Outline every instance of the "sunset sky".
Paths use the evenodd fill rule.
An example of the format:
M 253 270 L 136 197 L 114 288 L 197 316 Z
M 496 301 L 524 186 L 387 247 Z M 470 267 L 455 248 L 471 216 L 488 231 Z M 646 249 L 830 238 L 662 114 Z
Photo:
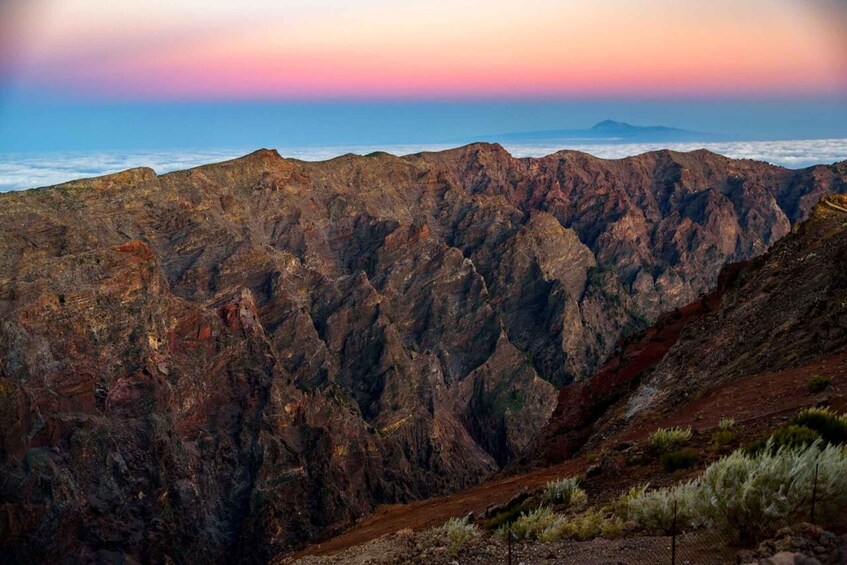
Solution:
M 748 108 L 766 122 L 757 101 L 765 101 L 777 112 L 796 107 L 797 116 L 840 127 L 847 124 L 843 107 L 847 90 L 847 3 L 837 0 L 617 0 L 603 1 L 515 0 L 361 0 L 216 2 L 211 0 L 0 0 L 0 148 L 14 149 L 11 139 L 39 114 L 57 120 L 53 135 L 72 134 L 75 126 L 86 140 L 92 124 L 127 123 L 130 129 L 188 107 L 196 110 L 222 104 L 246 116 L 261 103 L 359 104 L 380 101 L 404 104 L 451 101 L 462 104 L 514 101 L 517 114 L 522 102 L 572 104 L 560 118 L 579 116 L 575 100 L 597 105 L 621 100 L 623 109 L 642 108 L 657 101 L 679 107 L 679 114 L 703 108 L 717 113 L 705 125 Z M 523 122 L 501 123 L 480 118 L 477 128 L 522 127 Z M 548 112 L 522 129 L 536 128 L 554 116 Z M 662 119 L 662 113 L 636 112 L 636 117 Z M 587 123 L 548 123 L 548 127 L 577 127 Z M 586 122 L 602 115 L 586 114 Z M 312 109 L 317 119 L 326 113 Z M 717 112 L 721 104 L 731 113 Z

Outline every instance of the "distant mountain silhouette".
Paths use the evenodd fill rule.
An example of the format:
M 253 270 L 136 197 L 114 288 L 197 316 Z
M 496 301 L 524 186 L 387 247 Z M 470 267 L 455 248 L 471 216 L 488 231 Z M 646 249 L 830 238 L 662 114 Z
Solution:
M 663 126 L 638 126 L 623 122 L 606 119 L 587 129 L 562 129 L 504 133 L 492 136 L 485 140 L 492 141 L 534 141 L 557 140 L 574 140 L 604 143 L 677 141 L 715 141 L 727 138 L 719 135 Z

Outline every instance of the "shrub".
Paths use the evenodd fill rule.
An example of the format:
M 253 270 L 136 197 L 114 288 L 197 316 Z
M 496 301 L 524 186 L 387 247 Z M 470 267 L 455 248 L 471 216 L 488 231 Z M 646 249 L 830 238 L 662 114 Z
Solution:
M 676 427 L 672 428 L 662 428 L 658 429 L 649 436 L 649 443 L 660 454 L 676 448 L 687 442 L 692 436 L 691 427 L 683 428 Z
M 620 495 L 606 507 L 606 510 L 612 513 L 623 520 L 629 520 L 629 509 L 632 501 L 641 498 L 647 491 L 649 485 L 645 484 L 644 485 L 631 487 L 624 493 Z
M 623 521 L 618 517 L 607 518 L 603 511 L 593 508 L 587 510 L 571 518 L 556 513 L 546 507 L 542 507 L 520 517 L 512 524 L 511 531 L 516 539 L 532 539 L 544 542 L 548 542 L 566 538 L 573 538 L 581 540 L 587 540 L 602 536 L 609 538 L 620 536 L 623 530 Z M 509 535 L 509 529 L 502 527 L 498 531 L 503 536 Z
M 667 532 L 673 519 L 673 502 L 677 504 L 677 520 L 680 527 L 706 525 L 735 535 L 743 541 L 761 537 L 804 517 L 808 513 L 816 464 L 818 468 L 816 491 L 821 525 L 827 525 L 827 520 L 839 520 L 847 503 L 847 447 L 830 445 L 823 446 L 819 441 L 803 449 L 783 447 L 773 451 L 770 441 L 765 449 L 753 455 L 740 449 L 710 465 L 701 477 L 682 485 L 650 492 L 630 502 L 630 517 L 642 526 Z
M 732 418 L 722 418 L 719 422 L 718 429 L 724 431 L 728 431 L 733 429 L 736 425 L 736 421 Z
M 816 394 L 822 392 L 831 386 L 832 382 L 830 378 L 822 375 L 815 375 L 810 377 L 807 384 L 808 392 L 811 394 Z
M 622 520 L 616 517 L 608 518 L 599 510 L 591 509 L 577 516 L 572 520 L 568 522 L 568 526 L 566 530 L 568 536 L 573 537 L 579 540 L 586 540 L 593 539 L 600 536 L 607 538 L 615 538 L 621 535 L 623 528 Z
M 497 514 L 485 523 L 485 528 L 491 530 L 496 530 L 504 526 L 507 526 L 516 520 L 519 516 L 532 510 L 533 506 L 526 504 L 518 504 L 518 505 Z
M 547 542 L 567 538 L 574 538 L 580 540 L 587 540 L 602 536 L 609 538 L 619 537 L 623 529 L 623 522 L 618 518 L 606 518 L 605 514 L 600 510 L 592 508 L 570 519 L 560 516 L 552 522 L 538 535 L 537 540 Z
M 473 524 L 468 522 L 466 518 L 452 518 L 438 528 L 437 528 L 445 541 L 449 553 L 454 556 L 458 554 L 466 545 L 478 532 L 478 528 Z
M 712 443 L 716 449 L 720 450 L 734 443 L 736 436 L 735 432 L 730 429 L 719 429 L 712 434 Z
M 695 499 L 696 490 L 694 481 L 672 487 L 650 491 L 644 490 L 640 495 L 630 499 L 627 514 L 628 518 L 645 528 L 667 534 L 672 532 L 675 511 L 677 527 L 687 527 L 701 525 L 697 519 L 698 511 Z
M 822 439 L 830 443 L 837 444 L 842 444 L 847 442 L 847 415 L 839 415 L 834 412 L 824 408 L 813 408 L 804 409 L 792 419 L 790 423 L 799 426 L 803 426 L 816 432 L 820 435 Z
M 544 532 L 555 524 L 564 520 L 564 517 L 555 513 L 548 507 L 543 506 L 522 515 L 512 523 L 511 529 L 516 539 L 538 539 L 539 536 L 545 536 Z
M 692 467 L 696 462 L 699 457 L 695 449 L 688 448 L 678 450 L 670 451 L 662 454 L 661 461 L 664 468 L 667 472 L 671 472 Z
M 587 502 L 587 498 L 586 493 L 579 486 L 578 478 L 573 477 L 568 478 L 564 478 L 548 482 L 544 494 L 544 501 L 553 504 L 561 504 L 567 506 L 580 506 Z
M 746 448 L 746 452 L 750 454 L 756 454 L 761 452 L 766 449 L 770 449 L 773 454 L 782 447 L 791 448 L 803 448 L 812 444 L 816 441 L 820 440 L 820 435 L 816 432 L 804 426 L 790 425 L 791 424 L 782 426 L 776 430 L 769 436 L 762 437 L 752 443 Z

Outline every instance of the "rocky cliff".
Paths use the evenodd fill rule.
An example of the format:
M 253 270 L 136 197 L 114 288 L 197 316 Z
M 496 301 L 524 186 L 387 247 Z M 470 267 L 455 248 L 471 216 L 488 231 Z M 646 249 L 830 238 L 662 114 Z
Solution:
M 707 394 L 753 376 L 772 374 L 816 364 L 825 370 L 829 362 L 833 371 L 840 371 L 832 360 L 847 349 L 847 196 L 831 194 L 815 206 L 809 218 L 771 248 L 766 254 L 745 262 L 729 265 L 722 271 L 715 289 L 692 303 L 661 316 L 653 326 L 629 336 L 591 378 L 561 388 L 556 410 L 522 457 L 511 465 L 512 471 L 557 463 L 572 457 L 587 445 L 592 448 L 607 438 L 638 426 L 641 420 L 660 421 Z
M 0 197 L 0 555 L 12 560 L 97 559 L 260 561 L 282 548 L 347 525 L 382 503 L 401 501 L 462 488 L 506 463 L 527 446 L 556 406 L 556 388 L 585 378 L 608 356 L 618 338 L 708 290 L 723 265 L 762 253 L 808 213 L 821 194 L 845 191 L 847 163 L 793 171 L 751 161 L 735 161 L 704 151 L 684 154 L 664 151 L 612 162 L 568 151 L 537 159 L 515 159 L 497 145 L 477 144 L 449 151 L 398 157 L 380 153 L 311 163 L 285 159 L 264 149 L 241 159 L 160 176 L 145 168 Z

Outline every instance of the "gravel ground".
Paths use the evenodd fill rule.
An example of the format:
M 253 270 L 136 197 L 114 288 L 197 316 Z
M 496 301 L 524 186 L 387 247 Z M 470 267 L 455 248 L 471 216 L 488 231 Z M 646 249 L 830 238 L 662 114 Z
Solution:
M 508 562 L 506 545 L 499 537 L 480 532 L 459 554 L 451 555 L 440 539 L 431 531 L 415 533 L 410 530 L 404 530 L 330 556 L 309 556 L 285 562 L 306 565 L 388 564 L 467 565 L 485 565 Z M 514 543 L 512 549 L 512 564 L 525 565 L 563 563 L 596 564 L 657 565 L 671 562 L 671 538 L 656 536 L 633 536 L 614 540 L 598 539 L 583 542 L 568 540 L 547 543 L 533 542 Z M 717 565 L 735 562 L 736 550 L 706 537 L 687 536 L 678 540 L 677 564 Z

